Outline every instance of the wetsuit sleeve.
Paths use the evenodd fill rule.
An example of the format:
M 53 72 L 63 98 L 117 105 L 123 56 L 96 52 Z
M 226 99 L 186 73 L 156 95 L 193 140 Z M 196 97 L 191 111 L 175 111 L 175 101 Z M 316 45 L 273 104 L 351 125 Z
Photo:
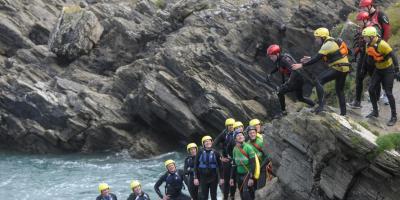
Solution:
M 388 41 L 391 35 L 391 26 L 389 22 L 389 20 L 385 13 L 379 11 L 378 16 L 378 22 L 381 26 L 383 30 L 383 34 L 382 38 L 386 41 Z
M 399 67 L 399 65 L 397 57 L 394 51 L 393 50 L 390 54 L 391 57 L 393 61 L 393 65 L 396 66 L 394 67 L 398 69 Z
M 307 62 L 302 65 L 304 66 L 308 66 L 316 63 L 322 59 L 324 55 L 319 53 L 317 54 L 311 58 L 312 59 Z
M 271 75 L 277 72 L 278 71 L 278 67 L 274 67 L 274 68 L 269 74 Z
M 236 175 L 237 170 L 237 166 L 235 161 L 233 158 L 232 163 L 232 165 L 230 175 L 230 179 L 233 179 Z
M 145 196 L 147 200 L 150 200 L 150 198 L 148 194 L 146 193 L 144 193 L 144 197 Z
M 178 170 L 178 173 L 181 179 L 181 181 L 182 179 L 184 183 L 188 188 L 189 186 L 189 185 L 186 178 L 185 177 L 184 171 L 182 170 Z
M 184 164 L 184 168 L 183 171 L 184 175 L 188 175 L 189 174 L 187 169 L 188 167 L 188 161 L 189 157 L 188 156 L 185 160 Z
M 199 151 L 196 155 L 194 162 L 194 170 L 193 168 L 194 172 L 194 179 L 197 179 L 198 177 L 199 172 L 198 169 L 199 171 L 198 167 L 199 161 L 199 156 L 201 151 Z
M 129 197 L 128 196 L 127 200 L 135 200 L 135 196 L 132 192 Z
M 221 156 L 217 151 L 216 154 L 218 169 L 219 177 L 222 178 L 223 176 L 223 168 L 222 163 L 220 158 Z
M 251 178 L 253 178 L 253 175 L 255 171 L 255 166 L 256 160 L 255 162 L 256 157 L 249 159 L 250 174 L 249 172 L 250 179 Z
M 218 149 L 222 149 L 220 145 L 221 145 L 222 142 L 223 144 L 225 137 L 224 138 L 225 132 L 225 130 L 223 130 L 214 140 L 213 144 L 213 148 Z
M 160 177 L 158 181 L 155 183 L 154 188 L 155 191 L 160 198 L 163 198 L 163 194 L 161 192 L 159 188 L 165 180 L 167 176 L 167 173 L 164 174 L 164 175 Z

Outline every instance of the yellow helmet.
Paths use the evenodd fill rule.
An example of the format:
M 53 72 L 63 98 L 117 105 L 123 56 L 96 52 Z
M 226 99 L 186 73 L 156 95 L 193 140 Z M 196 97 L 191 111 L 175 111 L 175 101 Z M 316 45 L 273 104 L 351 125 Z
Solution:
M 236 121 L 232 118 L 228 118 L 227 120 L 226 118 L 225 125 L 226 126 L 230 126 L 234 124 L 235 122 Z
M 175 161 L 174 161 L 170 159 L 171 160 L 166 160 L 164 164 L 165 166 L 166 167 L 171 164 L 174 164 L 175 166 Z
M 99 192 L 101 193 L 102 191 L 106 189 L 110 189 L 109 185 L 106 183 L 100 183 L 98 187 Z
M 134 181 L 131 181 L 130 186 L 131 189 L 133 189 L 139 186 L 141 186 L 140 182 L 136 180 L 132 180 Z
M 362 36 L 373 37 L 378 35 L 377 30 L 375 27 L 365 27 L 367 28 L 363 29 L 362 34 Z
M 314 32 L 314 36 L 316 37 L 320 37 L 325 38 L 329 37 L 329 30 L 326 28 L 321 27 L 321 28 L 316 29 Z
M 196 151 L 198 149 L 197 145 L 195 143 L 191 143 L 187 145 L 187 151 L 189 152 L 191 148 L 196 148 Z
M 212 140 L 212 137 L 207 135 L 207 136 L 202 137 L 201 141 L 202 143 L 203 145 L 206 140 Z
M 233 125 L 234 130 L 235 129 L 241 126 L 244 126 L 242 122 L 238 121 L 236 121 Z
M 261 123 L 259 119 L 252 119 L 251 121 L 250 119 L 249 126 L 254 126 L 262 124 Z

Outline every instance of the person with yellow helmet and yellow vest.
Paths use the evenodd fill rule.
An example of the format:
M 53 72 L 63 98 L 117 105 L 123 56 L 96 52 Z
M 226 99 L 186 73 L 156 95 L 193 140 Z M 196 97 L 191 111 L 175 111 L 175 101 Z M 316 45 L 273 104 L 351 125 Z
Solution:
M 255 198 L 254 189 L 255 181 L 254 174 L 256 166 L 256 155 L 253 149 L 249 144 L 245 142 L 245 137 L 243 132 L 238 132 L 235 136 L 236 145 L 233 150 L 233 167 L 232 165 L 230 184 L 234 186 L 235 182 L 234 179 L 236 179 L 237 186 L 239 190 L 241 199 L 244 200 L 251 200 Z
M 217 200 L 217 193 L 218 183 L 223 186 L 224 180 L 222 174 L 222 167 L 220 158 L 220 154 L 212 148 L 213 141 L 211 136 L 205 136 L 201 138 L 202 148 L 198 153 L 195 159 L 194 176 L 194 185 L 199 186 L 200 190 L 200 199 L 207 200 L 210 193 L 210 195 L 212 200 Z
M 230 172 L 232 165 L 232 151 L 235 145 L 234 132 L 234 127 L 235 119 L 231 118 L 229 118 L 225 120 L 225 128 L 215 139 L 213 143 L 214 147 L 218 149 L 222 149 L 222 152 L 220 152 L 221 156 L 222 166 L 222 175 L 224 179 L 224 183 L 221 187 L 221 189 L 223 193 L 223 199 L 226 200 L 230 197 L 232 199 L 234 199 L 236 190 L 236 187 L 232 186 L 229 185 L 230 176 Z
M 181 191 L 184 187 L 184 175 L 183 170 L 177 170 L 175 161 L 171 160 L 167 160 L 163 163 L 167 170 L 166 173 L 161 176 L 155 184 L 154 187 L 155 191 L 161 199 L 166 200 L 189 200 L 192 199 Z M 163 194 L 160 190 L 159 188 L 165 181 L 165 193 Z
M 110 188 L 108 184 L 106 183 L 100 183 L 98 187 L 98 189 L 100 193 L 100 195 L 95 199 L 98 200 L 117 200 L 117 199 L 116 195 L 110 192 Z
M 271 168 L 273 166 L 270 162 L 270 156 L 268 153 L 267 149 L 264 144 L 263 140 L 258 137 L 257 134 L 257 128 L 254 126 L 249 126 L 247 129 L 247 133 L 249 136 L 249 140 L 247 143 L 251 146 L 253 150 L 256 154 L 258 159 L 261 164 L 260 170 L 260 177 L 257 182 L 257 185 L 255 185 L 255 188 L 259 188 L 263 187 L 266 183 L 267 167 Z
M 191 197 L 193 200 L 197 200 L 198 198 L 198 186 L 195 186 L 194 183 L 194 167 L 195 163 L 194 163 L 196 155 L 197 155 L 198 149 L 197 145 L 195 143 L 191 143 L 187 145 L 187 148 L 186 148 L 189 155 L 186 158 L 184 164 L 184 171 L 186 184 L 188 187 L 189 192 Z
M 367 44 L 366 47 L 366 52 L 369 57 L 373 59 L 376 68 L 371 78 L 369 87 L 369 91 L 370 99 L 372 104 L 373 110 L 367 117 L 369 118 L 374 117 L 378 117 L 379 115 L 378 107 L 377 103 L 378 97 L 376 93 L 376 88 L 382 83 L 385 93 L 388 99 L 391 110 L 391 118 L 387 124 L 389 126 L 393 126 L 397 121 L 397 115 L 395 101 L 392 91 L 395 77 L 400 82 L 399 66 L 398 61 L 392 49 L 388 43 L 378 37 L 377 29 L 373 27 L 366 27 L 362 32 L 363 37 Z
M 321 60 L 323 60 L 328 64 L 329 68 L 318 76 L 317 80 L 315 85 L 318 97 L 318 102 L 319 106 L 314 110 L 317 114 L 318 113 L 324 110 L 324 92 L 323 85 L 335 79 L 335 86 L 336 94 L 338 98 L 340 109 L 340 115 L 346 115 L 346 105 L 344 91 L 345 81 L 348 74 L 350 70 L 350 65 L 347 54 L 348 56 L 349 51 L 346 44 L 341 39 L 337 39 L 330 37 L 329 29 L 325 28 L 319 28 L 314 31 L 315 40 L 321 47 L 319 51 L 316 55 L 311 58 L 306 56 L 301 59 L 302 64 L 293 64 L 292 67 L 293 70 L 298 70 L 304 66 L 308 66 L 316 63 Z
M 128 198 L 127 200 L 150 200 L 150 198 L 148 194 L 142 191 L 142 188 L 140 182 L 136 180 L 132 180 L 130 184 L 130 189 L 131 187 L 132 192 Z

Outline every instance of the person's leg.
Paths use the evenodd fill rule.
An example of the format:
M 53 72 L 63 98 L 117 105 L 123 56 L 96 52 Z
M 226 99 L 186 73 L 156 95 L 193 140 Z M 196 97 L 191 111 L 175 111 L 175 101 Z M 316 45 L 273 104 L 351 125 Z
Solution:
M 315 106 L 315 103 L 310 99 L 303 96 L 303 87 L 302 89 L 303 84 L 299 85 L 295 90 L 296 96 L 299 101 L 305 103 L 311 107 Z
M 365 55 L 361 55 L 361 56 L 357 63 L 356 79 L 355 81 L 356 85 L 355 100 L 354 104 L 358 104 L 361 102 L 363 87 L 363 81 L 365 78 L 368 70 L 367 69 L 366 63 L 364 58 L 362 57 Z M 360 105 L 356 105 L 354 106 L 358 106 Z
M 379 87 L 382 77 L 381 79 L 380 70 L 375 70 L 371 78 L 368 91 L 369 91 L 370 100 L 372 105 L 373 111 L 366 117 L 378 117 L 379 115 L 377 102 L 379 97 L 377 96 L 376 89 L 378 85 Z
M 202 177 L 200 180 L 200 199 L 204 200 L 208 200 L 208 185 L 206 177 Z
M 316 88 L 318 99 L 318 103 L 319 105 L 315 111 L 317 113 L 323 111 L 324 107 L 324 95 L 325 97 L 323 85 L 326 84 L 326 83 L 335 79 L 336 72 L 337 71 L 329 67 L 329 69 L 325 71 L 318 76 L 318 80 L 316 84 Z
M 230 186 L 229 184 L 230 174 L 230 170 L 231 166 L 230 162 L 222 162 L 223 172 L 224 183 L 221 188 L 223 195 L 223 199 L 226 200 L 228 199 L 229 195 Z
M 383 78 L 382 82 L 383 88 L 388 99 L 391 110 L 391 119 L 388 124 L 389 126 L 393 126 L 394 124 L 397 120 L 397 114 L 396 110 L 395 99 L 392 92 L 393 88 L 394 80 L 394 71 L 392 67 L 391 68 L 384 70 Z
M 348 73 L 345 73 L 337 71 L 337 77 L 335 81 L 335 86 L 336 94 L 338 98 L 340 109 L 340 115 L 344 116 L 345 114 L 346 116 L 346 106 L 344 90 L 346 78 Z
M 197 200 L 198 198 L 198 187 L 194 185 L 193 179 L 194 181 L 194 176 L 192 175 L 190 175 L 188 179 L 188 188 L 190 195 L 193 200 Z
M 217 200 L 217 195 L 218 181 L 218 177 L 216 177 L 215 180 L 210 183 L 210 192 L 211 200 Z

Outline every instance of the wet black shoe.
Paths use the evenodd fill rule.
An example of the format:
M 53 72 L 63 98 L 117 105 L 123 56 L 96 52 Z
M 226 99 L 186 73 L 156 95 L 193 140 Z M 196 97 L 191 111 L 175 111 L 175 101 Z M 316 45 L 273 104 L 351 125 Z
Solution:
M 366 116 L 366 118 L 378 117 L 379 115 L 377 111 L 372 111 L 371 113 Z
M 324 111 L 324 107 L 323 106 L 319 106 L 312 111 L 316 114 L 322 113 L 320 112 Z
M 397 117 L 394 116 L 393 115 L 387 124 L 387 126 L 394 126 L 395 125 L 397 121 Z
M 348 104 L 350 108 L 355 109 L 360 109 L 361 107 L 361 102 L 359 101 L 354 100 L 353 102 L 352 100 L 352 102 Z

